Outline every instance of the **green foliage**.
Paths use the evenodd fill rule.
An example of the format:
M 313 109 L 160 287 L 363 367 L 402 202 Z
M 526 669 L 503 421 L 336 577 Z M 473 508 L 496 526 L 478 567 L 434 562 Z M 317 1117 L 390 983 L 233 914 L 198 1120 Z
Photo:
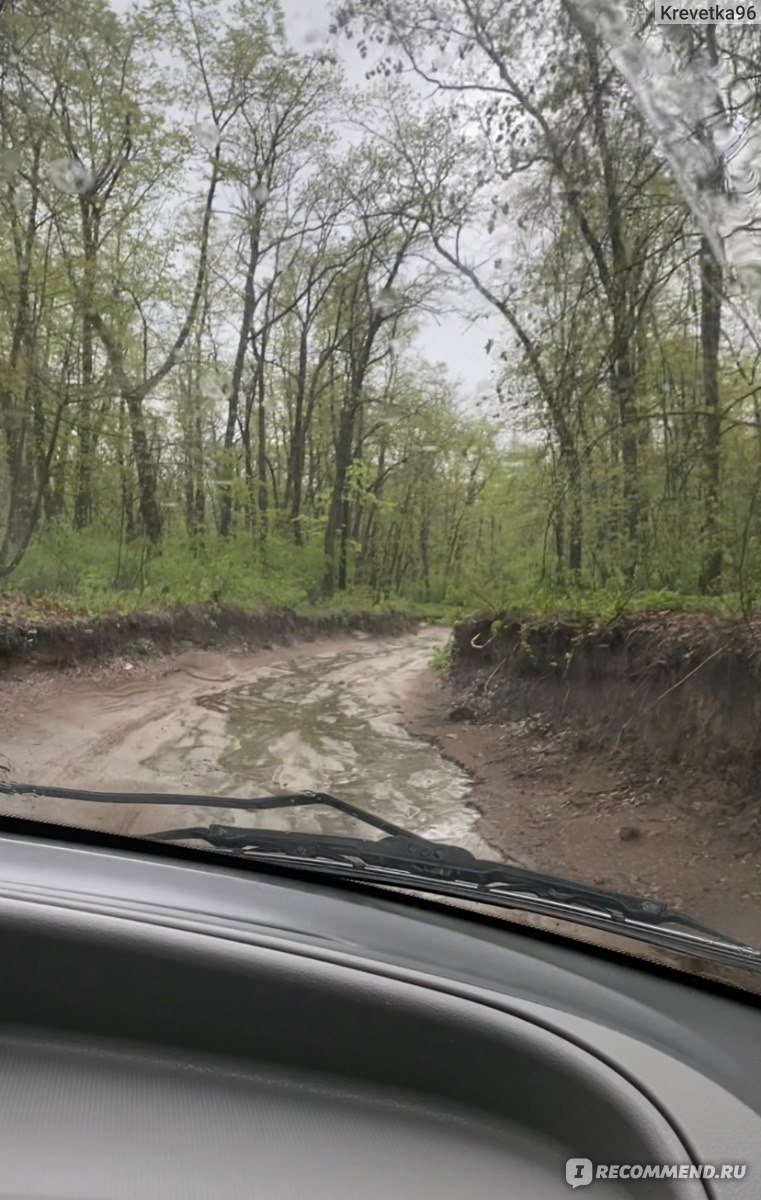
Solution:
M 126 647 L 127 652 L 133 655 L 143 657 L 149 657 L 158 653 L 157 646 L 148 638 L 142 637 L 138 637 L 129 642 Z
M 450 642 L 444 646 L 436 648 L 431 656 L 430 663 L 431 667 L 438 672 L 444 672 L 451 666 L 453 657 L 453 648 Z
M 398 84 L 360 97 L 326 58 L 289 52 L 279 7 L 270 0 L 232 3 L 223 23 L 214 3 L 188 8 L 156 0 L 118 14 L 103 0 L 76 0 L 54 21 L 44 0 L 2 6 L 4 60 L 0 115 L 0 583 L 21 594 L 53 597 L 84 612 L 217 600 L 249 608 L 284 605 L 337 611 L 397 606 L 435 620 L 455 620 L 478 611 L 564 612 L 608 618 L 629 609 L 701 608 L 748 616 L 761 598 L 761 455 L 757 332 L 736 316 L 730 276 L 719 278 L 719 346 L 712 360 L 702 276 L 712 261 L 695 253 L 695 229 L 638 110 L 614 70 L 597 79 L 597 60 L 564 5 L 551 1 L 556 20 L 524 13 L 495 30 L 486 62 L 481 30 L 453 0 L 440 0 L 442 24 L 455 17 L 469 48 L 458 69 L 469 103 L 424 107 Z M 413 351 L 420 324 L 456 293 L 459 282 L 500 317 L 493 392 L 470 397 Z M 457 246 L 479 245 L 486 234 L 521 246 L 507 288 L 501 258 L 459 261 Z M 430 48 L 431 27 L 400 6 L 393 55 Z M 385 6 L 363 0 L 346 14 L 388 34 Z M 85 173 L 82 187 L 56 186 L 53 166 L 63 158 Z M 379 133 L 341 141 L 349 114 Z M 717 40 L 722 72 L 737 67 L 731 41 Z M 483 81 L 502 66 L 499 102 Z M 217 117 L 217 131 L 196 107 L 202 94 Z M 550 125 L 525 110 L 529 93 Z
M 123 548 L 106 530 L 89 530 L 80 534 L 59 523 L 42 531 L 13 578 L 13 589 L 22 594 L 67 597 L 78 602 L 86 611 L 97 612 L 112 608 L 157 607 L 180 603 L 219 601 L 248 608 L 298 604 L 317 581 L 317 572 L 308 573 L 308 561 L 295 557 L 290 546 L 282 539 L 274 539 L 268 544 L 266 562 L 262 562 L 248 540 L 211 538 L 205 545 L 179 534 L 167 538 L 159 550 L 149 548 L 143 540 Z

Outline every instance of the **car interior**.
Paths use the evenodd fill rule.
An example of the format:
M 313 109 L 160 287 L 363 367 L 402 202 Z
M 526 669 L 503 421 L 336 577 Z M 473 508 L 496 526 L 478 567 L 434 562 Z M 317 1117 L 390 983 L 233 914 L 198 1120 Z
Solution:
M 568 1164 L 675 1164 L 674 1178 L 593 1178 L 593 1196 L 744 1197 L 753 1196 L 761 1165 L 761 1016 L 755 996 L 521 926 L 373 886 L 325 880 L 190 848 L 5 817 L 0 825 L 0 930 L 6 965 L 0 990 L 2 1197 L 113 1200 L 123 1197 L 322 1196 L 510 1197 L 545 1200 L 569 1194 Z M 718 1178 L 697 1178 L 695 1163 L 715 1166 Z M 742 1177 L 719 1175 L 742 1164 Z

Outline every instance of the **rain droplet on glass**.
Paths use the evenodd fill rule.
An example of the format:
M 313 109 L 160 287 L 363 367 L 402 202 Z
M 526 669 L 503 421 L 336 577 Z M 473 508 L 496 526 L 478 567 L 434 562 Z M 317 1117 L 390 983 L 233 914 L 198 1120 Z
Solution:
M 261 205 L 265 204 L 269 197 L 269 191 L 267 187 L 263 182 L 259 182 L 253 189 L 251 194 L 253 199 L 256 204 Z
M 93 178 L 89 170 L 73 159 L 60 159 L 49 163 L 47 167 L 47 174 L 54 186 L 64 193 L 72 195 L 83 194 L 90 190 L 93 185 Z
M 17 172 L 20 166 L 21 160 L 21 154 L 16 150 L 7 148 L 0 151 L 0 174 L 7 176 L 11 176 Z
M 401 307 L 403 297 L 396 289 L 389 287 L 381 288 L 377 295 L 375 306 L 378 312 L 383 316 L 391 315 Z
M 192 131 L 198 144 L 203 148 L 211 152 L 216 151 L 220 141 L 220 131 L 217 125 L 213 122 L 197 122 L 192 127 Z
M 224 399 L 224 393 L 218 380 L 212 378 L 203 380 L 200 385 L 199 389 L 201 397 L 205 400 L 212 402 L 217 402 Z
M 13 199 L 17 211 L 22 212 L 26 210 L 31 203 L 31 193 L 28 187 L 24 186 L 15 189 Z

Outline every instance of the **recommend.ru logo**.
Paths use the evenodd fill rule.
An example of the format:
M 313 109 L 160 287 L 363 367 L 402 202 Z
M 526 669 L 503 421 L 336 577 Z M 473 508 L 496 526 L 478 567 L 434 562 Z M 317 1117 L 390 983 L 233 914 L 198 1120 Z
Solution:
M 594 1180 L 683 1179 L 742 1180 L 746 1174 L 747 1164 L 649 1164 L 593 1164 L 589 1158 L 573 1158 L 566 1161 L 566 1182 L 573 1188 L 591 1184 Z
M 566 1180 L 573 1188 L 591 1183 L 594 1176 L 593 1165 L 591 1160 L 583 1158 L 567 1159 L 566 1168 Z

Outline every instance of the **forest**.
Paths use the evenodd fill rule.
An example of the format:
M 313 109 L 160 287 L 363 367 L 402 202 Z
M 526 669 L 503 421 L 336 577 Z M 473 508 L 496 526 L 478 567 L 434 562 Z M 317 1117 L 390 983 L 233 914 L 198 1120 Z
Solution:
M 0 595 L 57 596 L 90 610 L 215 600 L 246 606 L 407 604 L 455 611 L 516 606 L 601 612 L 635 606 L 715 606 L 749 614 L 761 585 L 761 347 L 756 284 L 761 277 L 756 163 L 761 162 L 761 44 L 756 27 L 654 27 L 651 4 L 552 0 L 540 6 L 491 0 L 355 0 L 296 43 L 277 0 L 0 0 Z M 489 387 L 476 393 L 426 353 L 421 329 L 452 316 L 491 331 L 480 350 Z

